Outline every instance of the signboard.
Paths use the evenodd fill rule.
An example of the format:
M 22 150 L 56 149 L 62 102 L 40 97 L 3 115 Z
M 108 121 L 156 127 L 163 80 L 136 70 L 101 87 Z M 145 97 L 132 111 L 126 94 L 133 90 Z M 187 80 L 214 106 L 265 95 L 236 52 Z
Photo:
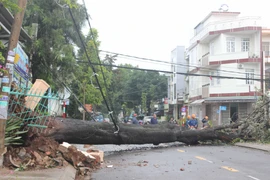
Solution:
M 164 104 L 168 104 L 168 98 L 164 98 Z
M 9 63 L 8 67 L 9 65 L 10 72 L 12 75 L 12 81 L 15 81 L 17 85 L 21 86 L 22 87 L 26 87 L 26 85 L 31 88 L 32 84 L 29 77 L 29 60 L 27 55 L 22 48 L 18 42 L 16 49 L 15 47 L 14 50 L 14 65 Z M 28 80 L 28 84 L 27 82 Z
M 186 112 L 186 107 L 185 106 L 181 108 L 181 112 Z
M 65 101 L 65 105 L 70 105 L 70 100 L 68 99 L 63 99 L 65 100 L 60 100 L 60 103 L 62 106 Z
M 222 111 L 226 111 L 226 106 L 220 106 L 220 110 Z
M 164 112 L 168 112 L 169 110 L 169 104 L 164 104 Z
M 15 54 L 14 65 L 16 69 L 21 74 L 24 79 L 28 78 L 29 65 L 29 61 L 28 57 L 22 48 L 18 43 L 16 48 L 14 48 L 14 49 Z

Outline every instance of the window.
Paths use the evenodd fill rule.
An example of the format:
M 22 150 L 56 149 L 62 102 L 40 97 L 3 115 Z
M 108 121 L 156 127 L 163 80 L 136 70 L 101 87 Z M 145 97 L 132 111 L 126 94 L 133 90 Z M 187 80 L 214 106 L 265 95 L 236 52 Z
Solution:
M 214 43 L 212 41 L 210 44 L 210 55 L 214 55 Z
M 245 73 L 246 71 L 246 84 L 254 84 L 254 69 L 246 69 Z
M 216 71 L 210 72 L 210 85 L 212 86 L 216 85 L 220 85 L 220 76 L 219 78 L 220 74 L 220 70 L 218 68 Z M 214 79 L 213 76 L 216 76 Z M 216 79 L 216 83 L 215 81 Z
M 231 37 L 227 37 L 226 39 L 227 47 L 227 52 L 235 52 L 235 38 Z
M 270 56 L 269 48 L 270 44 L 269 46 L 270 43 L 268 42 L 262 42 L 262 51 L 265 51 L 265 56 Z
M 250 42 L 249 38 L 243 38 L 241 42 L 241 50 L 242 52 L 246 52 L 249 51 Z

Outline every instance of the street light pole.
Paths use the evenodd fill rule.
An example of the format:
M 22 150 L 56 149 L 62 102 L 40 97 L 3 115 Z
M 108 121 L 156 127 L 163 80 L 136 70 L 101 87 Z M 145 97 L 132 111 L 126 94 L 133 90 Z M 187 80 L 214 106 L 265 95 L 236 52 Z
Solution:
M 5 152 L 5 132 L 8 110 L 9 95 L 10 91 L 11 77 L 10 70 L 9 72 L 7 71 L 2 79 L 1 89 L 0 112 L 1 113 L 0 120 L 0 167 L 4 166 L 3 165 L 3 156 Z M 10 63 L 11 67 L 8 68 L 12 68 L 14 59 L 14 55 L 12 52 L 17 46 L 19 39 L 21 29 L 25 11 L 27 3 L 27 0 L 18 0 L 18 6 L 20 10 L 19 12 L 15 14 L 13 23 L 11 28 L 11 32 L 9 40 L 7 57 L 5 63 L 6 68 L 7 66 L 7 60 L 10 59 Z

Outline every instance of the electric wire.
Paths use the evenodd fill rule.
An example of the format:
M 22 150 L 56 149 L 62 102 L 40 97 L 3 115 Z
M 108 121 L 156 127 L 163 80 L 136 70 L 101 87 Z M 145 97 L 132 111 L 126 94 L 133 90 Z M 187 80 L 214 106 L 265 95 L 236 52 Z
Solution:
M 86 5 L 84 0 L 83 1 L 83 2 L 85 13 L 86 19 L 88 23 L 89 27 L 90 33 L 92 37 L 95 50 L 94 50 L 96 54 L 96 58 L 97 57 L 100 64 L 101 64 L 101 61 L 99 55 L 98 48 L 96 43 L 96 39 L 95 39 L 92 27 L 89 19 L 89 14 L 88 16 Z M 107 94 L 109 94 L 108 88 L 104 73 L 102 67 L 100 66 L 101 71 L 103 80 L 104 82 L 104 84 Z M 108 95 L 108 101 L 110 104 L 112 111 L 113 113 L 114 111 L 114 107 L 113 109 L 112 101 L 110 97 L 110 95 Z M 113 119 L 112 119 L 113 121 L 115 120 Z M 87 47 L 87 44 L 86 45 Z
M 86 113 L 88 113 L 88 114 L 92 120 L 96 121 L 96 119 L 91 115 L 92 114 L 88 112 L 84 106 L 84 104 L 83 106 L 79 99 L 73 91 L 62 81 L 56 76 L 53 77 L 57 80 L 55 81 L 57 81 L 61 84 L 62 84 L 63 87 L 68 91 L 69 91 L 69 93 L 73 95 L 78 104 L 83 108 Z M 51 69 L 43 62 L 41 60 L 41 62 L 45 67 L 45 68 L 53 74 Z
M 140 68 L 131 67 L 123 66 L 114 65 L 104 64 L 92 63 L 92 65 L 96 65 L 100 66 L 100 65 L 104 66 L 108 66 L 120 68 L 134 70 L 147 71 L 152 72 L 156 72 L 170 74 L 178 74 L 188 76 L 205 77 L 213 78 L 228 79 L 248 80 L 262 81 L 269 81 L 269 79 L 253 78 L 240 77 L 228 76 L 209 75 L 203 74 L 187 73 L 180 72 L 176 72 L 161 70 L 146 69 Z M 82 61 L 78 61 L 82 63 L 86 63 L 88 62 Z
M 149 61 L 161 63 L 166 64 L 181 66 L 187 67 L 191 67 L 198 68 L 202 70 L 207 70 L 216 71 L 218 70 L 217 69 L 212 68 L 202 67 L 194 65 L 179 63 L 177 63 L 165 61 L 149 58 L 141 57 L 130 55 L 114 52 L 103 50 L 98 50 L 101 52 L 113 54 L 120 56 L 127 57 L 131 58 L 138 59 L 145 61 Z M 219 70 L 217 71 L 222 72 L 226 72 L 236 74 L 247 74 L 243 72 L 239 72 L 224 70 Z M 254 75 L 258 76 L 262 76 L 259 74 L 255 74 L 254 72 Z
M 115 127 L 116 131 L 118 131 L 118 128 L 116 123 L 112 114 L 109 106 L 102 89 L 98 79 L 97 77 L 96 70 L 92 63 L 91 62 L 90 58 L 87 51 L 86 46 L 83 40 L 80 32 L 75 20 L 72 12 L 70 7 L 68 7 L 69 13 L 72 19 L 73 23 L 75 27 L 76 32 L 77 32 L 82 45 L 82 47 L 84 51 L 89 64 L 92 69 L 92 70 L 95 75 L 94 78 L 95 76 L 96 81 L 102 96 L 105 104 L 109 112 L 109 115 L 111 118 Z

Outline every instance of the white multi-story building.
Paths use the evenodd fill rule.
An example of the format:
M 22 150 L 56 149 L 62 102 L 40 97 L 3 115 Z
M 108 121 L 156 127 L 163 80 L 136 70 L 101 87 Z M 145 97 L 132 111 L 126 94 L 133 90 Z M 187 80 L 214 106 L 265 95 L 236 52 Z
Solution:
M 170 109 L 173 109 L 173 116 L 175 119 L 179 119 L 181 115 L 181 108 L 183 107 L 184 103 L 185 88 L 186 86 L 184 78 L 185 78 L 182 74 L 177 74 L 178 72 L 182 73 L 186 73 L 186 70 L 187 66 L 182 66 L 186 64 L 185 55 L 185 47 L 183 46 L 178 46 L 173 50 L 171 52 L 171 71 L 173 72 L 168 78 L 168 102 L 171 107 Z
M 260 17 L 241 17 L 239 12 L 233 12 L 213 11 L 194 28 L 194 35 L 190 41 L 190 45 L 188 49 L 190 66 L 188 79 L 189 85 L 189 114 L 193 113 L 197 115 L 198 119 L 202 119 L 207 114 L 216 126 L 218 124 L 228 123 L 234 113 L 238 113 L 240 118 L 244 118 L 252 108 L 252 105 L 260 94 L 265 88 L 264 80 L 269 58 L 265 58 L 264 54 L 269 56 L 270 31 L 262 29 L 260 22 Z M 265 54 L 261 52 L 266 51 Z

